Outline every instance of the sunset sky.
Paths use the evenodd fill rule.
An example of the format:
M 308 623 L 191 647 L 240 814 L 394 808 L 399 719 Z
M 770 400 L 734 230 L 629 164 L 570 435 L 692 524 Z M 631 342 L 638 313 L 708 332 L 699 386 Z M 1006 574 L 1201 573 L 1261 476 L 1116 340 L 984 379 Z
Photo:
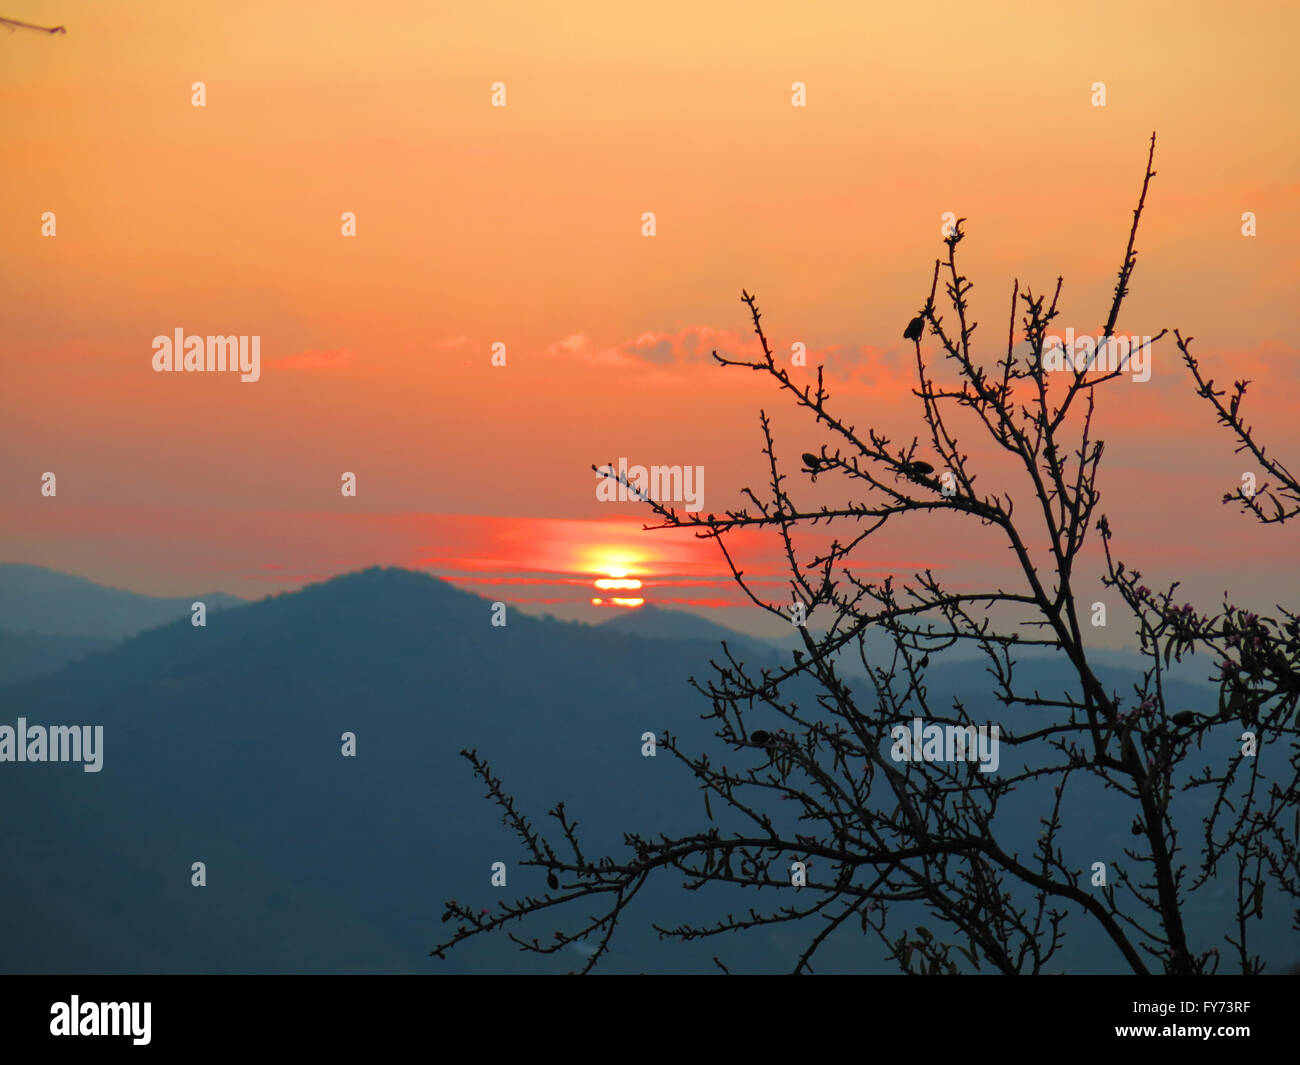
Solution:
M 1005 344 L 1012 280 L 1043 293 L 1064 276 L 1061 326 L 1094 333 L 1105 320 L 1153 130 L 1159 139 L 1124 334 L 1180 328 L 1217 382 L 1250 378 L 1249 415 L 1270 451 L 1299 467 L 1300 10 L 1293 4 L 967 4 L 209 3 L 3 0 L 0 16 L 68 30 L 66 35 L 0 31 L 0 278 L 6 297 L 0 324 L 0 561 L 36 563 L 145 593 L 266 595 L 376 563 L 424 569 L 477 593 L 569 617 L 597 618 L 592 580 L 624 572 L 642 579 L 647 602 L 699 609 L 736 628 L 756 628 L 714 546 L 643 531 L 644 507 L 597 501 L 593 463 L 702 465 L 705 511 L 723 511 L 767 478 L 757 411 L 768 410 L 789 472 L 828 439 L 757 373 L 717 367 L 708 353 L 754 353 L 742 288 L 757 295 L 777 355 L 802 342 L 849 420 L 909 439 L 920 430 L 905 324 L 925 300 L 946 210 L 968 218 L 961 253 L 990 362 Z M 1300 527 L 1261 528 L 1219 502 L 1246 470 L 1166 340 L 1156 349 L 1151 380 L 1108 387 L 1098 419 L 1106 450 L 1101 486 L 1118 553 L 1159 586 L 1177 579 L 1209 610 L 1227 588 L 1244 602 L 1294 601 Z M 860 572 L 906 574 L 925 566 L 984 582 L 1009 561 L 992 540 L 921 522 L 873 541 Z M 152 371 L 153 337 L 186 333 L 261 336 L 261 379 Z M 757 536 L 736 541 L 748 569 L 784 600 L 778 544 Z M 357 497 L 340 496 L 342 472 L 357 474 Z M 57 497 L 41 497 L 44 472 L 57 473 Z M 807 107 L 792 107 L 792 83 L 805 82 Z M 356 213 L 356 237 L 341 235 L 342 212 Z M 57 236 L 42 236 L 42 213 L 55 212 Z M 206 107 L 191 105 L 193 82 L 205 83 Z M 506 107 L 491 106 L 494 82 L 506 85 Z M 1241 234 L 1246 211 L 1257 215 L 1257 236 Z M 1093 82 L 1105 83 L 1106 106 L 1093 106 Z

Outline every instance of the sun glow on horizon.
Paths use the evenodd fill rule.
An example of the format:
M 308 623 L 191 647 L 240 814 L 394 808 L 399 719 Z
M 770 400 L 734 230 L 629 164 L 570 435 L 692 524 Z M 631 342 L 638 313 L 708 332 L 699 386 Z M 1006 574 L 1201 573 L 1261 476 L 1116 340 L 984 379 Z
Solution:
M 590 570 L 605 576 L 593 576 L 593 586 L 595 590 L 605 592 L 635 592 L 643 587 L 642 579 L 631 574 L 637 569 L 644 569 L 644 559 L 639 552 L 618 547 L 595 547 L 584 552 L 584 561 Z M 623 596 L 607 598 L 598 596 L 591 599 L 591 604 L 596 607 L 637 608 L 645 603 L 644 598 Z
M 616 574 L 612 573 L 610 578 L 597 579 L 593 585 L 599 590 L 633 590 L 642 588 L 642 581 L 635 578 L 627 578 L 622 574 Z
M 640 579 L 628 576 L 628 567 L 620 560 L 611 559 L 605 567 L 608 577 L 598 578 L 593 582 L 596 589 L 602 591 L 637 591 L 644 585 Z M 591 601 L 593 606 L 607 606 L 623 608 L 636 608 L 642 606 L 645 602 L 644 598 L 636 597 L 614 597 L 607 599 L 595 596 Z

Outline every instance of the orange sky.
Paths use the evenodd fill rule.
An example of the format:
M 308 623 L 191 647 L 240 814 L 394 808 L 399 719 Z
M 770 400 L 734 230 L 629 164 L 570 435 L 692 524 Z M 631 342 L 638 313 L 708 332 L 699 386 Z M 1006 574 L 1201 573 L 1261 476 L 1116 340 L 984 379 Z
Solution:
M 1119 328 L 1138 335 L 1181 327 L 1215 378 L 1252 377 L 1252 416 L 1271 449 L 1300 465 L 1297 280 L 1300 15 L 1293 4 L 1022 4 L 350 4 L 5 2 L 0 16 L 68 28 L 66 36 L 0 32 L 0 242 L 5 311 L 0 322 L 0 559 L 40 563 L 142 591 L 178 594 L 211 587 L 251 596 L 371 563 L 425 566 L 446 575 L 519 579 L 468 588 L 517 601 L 585 600 L 581 586 L 605 548 L 640 552 L 643 573 L 713 579 L 717 587 L 662 586 L 650 601 L 736 601 L 715 553 L 641 535 L 636 505 L 597 502 L 591 465 L 612 460 L 705 466 L 706 510 L 735 504 L 742 484 L 763 482 L 757 408 L 773 412 L 791 461 L 820 440 L 753 373 L 716 369 L 707 354 L 751 343 L 740 290 L 756 292 L 778 352 L 803 341 L 848 408 L 900 435 L 916 432 L 903 326 L 925 297 L 944 210 L 968 217 L 965 265 L 986 342 L 1004 336 L 1012 278 L 1042 290 L 1065 275 L 1063 326 L 1094 331 L 1105 317 L 1152 129 L 1160 136 L 1134 286 Z M 1295 533 L 1253 528 L 1217 503 L 1245 467 L 1196 401 L 1171 345 L 1157 349 L 1152 380 L 1109 392 L 1104 507 L 1134 560 L 1217 593 L 1272 594 L 1283 566 L 1294 589 Z M 262 379 L 152 372 L 152 337 L 185 331 L 261 336 Z M 864 566 L 979 564 L 980 549 L 926 528 L 881 544 Z M 755 566 L 780 574 L 769 544 L 752 543 Z M 343 470 L 358 473 L 358 498 L 339 497 Z M 59 475 L 56 500 L 38 494 L 45 470 Z M 357 213 L 357 237 L 340 236 L 341 212 Z M 791 107 L 792 82 L 806 82 L 808 107 Z M 1258 236 L 1241 236 L 1241 212 L 1257 213 Z M 656 212 L 657 236 L 641 236 L 641 212 Z M 41 236 L 43 211 L 56 212 L 57 237 Z M 1107 107 L 1091 106 L 1092 82 L 1106 83 Z M 489 365 L 495 341 L 507 345 L 507 367 Z M 206 83 L 206 107 L 190 105 L 194 81 Z M 507 107 L 490 106 L 496 81 L 505 82 Z

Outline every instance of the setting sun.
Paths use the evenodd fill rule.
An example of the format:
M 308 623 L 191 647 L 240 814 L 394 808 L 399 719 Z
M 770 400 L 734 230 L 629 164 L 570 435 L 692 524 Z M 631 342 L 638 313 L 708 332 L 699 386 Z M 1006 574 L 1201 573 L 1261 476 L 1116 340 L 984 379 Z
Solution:
M 607 568 L 608 577 L 595 579 L 594 586 L 599 591 L 629 591 L 641 589 L 643 585 L 641 580 L 627 575 L 627 568 L 620 564 L 610 563 Z M 644 604 L 645 600 L 641 598 L 615 597 L 608 599 L 597 597 L 590 599 L 593 606 L 607 606 L 627 608 L 636 608 Z
M 606 606 L 626 608 L 636 608 L 642 606 L 645 602 L 644 598 L 630 598 L 616 597 L 608 599 L 604 599 L 599 597 L 593 597 L 591 600 L 592 605 L 597 607 Z
M 626 579 L 613 574 L 611 579 L 599 579 L 595 581 L 595 587 L 601 590 L 627 590 L 638 589 L 642 587 L 642 582 L 636 578 Z

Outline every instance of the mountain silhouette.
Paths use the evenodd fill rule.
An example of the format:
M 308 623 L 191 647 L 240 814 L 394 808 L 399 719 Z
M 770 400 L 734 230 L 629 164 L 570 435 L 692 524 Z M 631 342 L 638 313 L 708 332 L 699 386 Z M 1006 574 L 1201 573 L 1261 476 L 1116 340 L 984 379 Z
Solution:
M 721 657 L 720 643 L 725 640 L 731 652 L 751 661 L 776 661 L 777 648 L 770 642 L 740 633 L 698 615 L 684 611 L 668 609 L 648 604 L 639 608 L 622 610 L 599 626 L 605 631 L 621 633 L 645 639 L 705 641 L 713 647 L 715 657 Z
M 183 616 L 189 616 L 192 602 L 203 601 L 208 611 L 243 604 L 244 600 L 221 593 L 169 598 L 148 596 L 101 585 L 84 578 L 63 573 L 43 567 L 14 563 L 0 563 L 0 630 L 46 635 L 124 638 Z
M 673 757 L 642 758 L 641 734 L 671 731 L 688 750 L 717 749 L 704 698 L 686 683 L 721 652 L 713 639 L 645 638 L 621 630 L 645 621 L 591 626 L 509 612 L 505 627 L 492 626 L 492 603 L 413 571 L 370 569 L 210 615 L 201 629 L 184 617 L 69 665 L 57 674 L 0 689 L 0 722 L 103 725 L 103 768 L 88 774 L 75 764 L 0 763 L 0 806 L 10 813 L 0 840 L 0 905 L 15 918 L 0 941 L 0 972 L 553 972 L 580 966 L 582 957 L 524 955 L 503 937 L 480 937 L 438 960 L 427 957 L 442 931 L 442 905 L 449 897 L 481 908 L 546 890 L 544 871 L 519 865 L 524 852 L 458 751 L 475 747 L 537 828 L 558 800 L 580 824 L 586 854 L 624 854 L 622 835 L 691 832 L 707 825 L 697 784 Z M 720 951 L 734 971 L 787 971 L 811 933 L 790 926 L 694 945 L 661 942 L 650 927 L 780 904 L 770 893 L 683 892 L 670 873 L 653 880 L 632 908 L 602 969 L 612 972 L 707 972 Z M 1084 864 L 1129 843 L 1129 823 L 1101 791 L 1062 840 L 1071 860 Z M 935 698 L 959 693 L 977 713 L 1004 720 L 979 666 L 960 664 L 935 675 Z M 856 933 L 829 940 L 818 971 L 890 972 Z M 1114 960 L 1095 937 L 1076 936 L 1061 966 L 1078 972 L 1114 969 Z M 1040 810 L 1007 800 L 998 814 L 1031 845 Z M 1062 673 L 1034 662 L 1030 681 L 1045 688 Z M 553 914 L 516 934 L 547 937 L 560 918 Z M 757 706 L 745 719 L 751 730 L 781 727 Z M 507 863 L 507 887 L 490 887 L 491 864 Z M 192 863 L 205 862 L 207 886 L 191 886 Z M 356 736 L 356 758 L 340 754 L 345 731 Z M 791 689 L 804 705 L 815 705 L 809 687 Z
M 6 971 L 171 971 L 226 972 L 428 971 L 443 900 L 472 899 L 484 906 L 544 886 L 544 873 L 517 866 L 521 851 L 458 751 L 475 746 L 527 808 L 543 812 L 564 798 L 604 848 L 619 847 L 623 829 L 686 830 L 698 819 L 698 801 L 674 759 L 640 757 L 644 731 L 701 734 L 700 703 L 675 663 L 705 664 L 715 646 L 688 642 L 671 655 L 665 645 L 594 627 L 510 613 L 506 627 L 491 626 L 491 604 L 422 574 L 375 568 L 210 616 L 204 629 L 182 619 L 138 636 L 111 652 L 73 663 L 57 675 L 0 690 L 0 720 L 104 725 L 103 768 L 95 774 L 67 764 L 0 764 L 0 801 L 26 814 L 0 842 L 0 899 L 28 909 L 27 929 L 0 943 L 0 967 Z M 436 970 L 538 968 L 503 939 L 458 952 Z M 628 939 L 645 950 L 624 964 L 638 972 L 662 947 L 648 926 Z M 489 887 L 490 864 L 508 862 L 507 889 Z M 208 887 L 190 886 L 193 861 L 207 863 Z M 341 757 L 341 735 L 356 733 L 357 757 Z M 541 968 L 565 970 L 573 963 L 557 957 Z
M 68 663 L 116 646 L 120 641 L 109 637 L 74 635 L 50 635 L 31 632 L 11 632 L 0 630 L 0 687 L 56 672 Z

